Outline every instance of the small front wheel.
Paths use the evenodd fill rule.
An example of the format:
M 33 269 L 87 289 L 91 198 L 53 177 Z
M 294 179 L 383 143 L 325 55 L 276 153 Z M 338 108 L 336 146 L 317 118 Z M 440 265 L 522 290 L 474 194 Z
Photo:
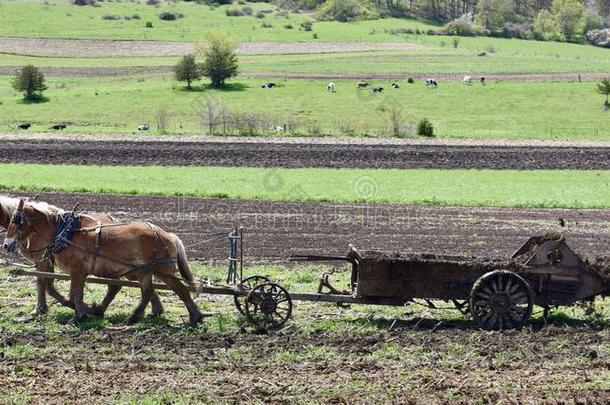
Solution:
M 289 292 L 279 284 L 271 282 L 267 282 L 256 286 L 252 289 L 246 298 L 245 303 L 246 316 L 250 322 L 258 327 L 268 330 L 280 329 L 288 320 L 292 313 L 292 301 Z
M 519 329 L 528 322 L 532 312 L 534 297 L 530 284 L 520 276 L 510 271 L 498 270 L 487 273 L 479 278 L 472 288 L 470 302 L 470 309 L 473 319 L 481 328 L 489 330 Z

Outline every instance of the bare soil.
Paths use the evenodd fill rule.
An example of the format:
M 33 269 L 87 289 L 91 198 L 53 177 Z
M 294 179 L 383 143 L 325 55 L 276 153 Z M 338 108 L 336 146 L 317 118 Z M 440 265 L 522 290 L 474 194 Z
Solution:
M 561 232 L 566 236 L 568 243 L 578 254 L 589 257 L 607 256 L 610 242 L 610 210 L 524 209 L 428 206 L 349 204 L 318 204 L 168 197 L 154 197 L 90 194 L 40 193 L 41 200 L 64 207 L 71 207 L 80 202 L 80 210 L 111 213 L 121 220 L 141 220 L 152 221 L 177 233 L 184 240 L 190 258 L 199 260 L 225 262 L 227 253 L 226 238 L 219 236 L 238 226 L 244 226 L 246 259 L 251 262 L 265 262 L 286 261 L 291 254 L 324 253 L 334 255 L 346 255 L 349 242 L 362 249 L 469 256 L 482 256 L 494 259 L 506 259 L 530 237 L 552 231 Z M 560 218 L 566 226 L 560 227 Z
M 118 56 L 127 57 L 152 56 L 180 56 L 193 53 L 195 44 L 188 42 L 121 40 L 58 39 L 38 38 L 0 37 L 0 52 L 24 55 L 43 56 L 98 57 L 114 57 Z M 354 52 L 388 50 L 409 50 L 419 48 L 420 45 L 403 42 L 368 42 L 364 41 L 326 42 L 311 41 L 309 42 L 240 42 L 237 50 L 239 54 L 284 54 Z
M 181 142 L 75 141 L 51 140 L 21 141 L 6 140 L 0 143 L 0 162 L 61 164 L 112 165 L 173 165 L 271 167 L 388 168 L 438 168 L 447 169 L 463 168 L 494 169 L 559 169 L 610 170 L 610 147 L 497 146 L 399 145 L 354 145 L 310 143 L 302 144 L 269 142 L 249 143 L 237 141 L 229 142 Z

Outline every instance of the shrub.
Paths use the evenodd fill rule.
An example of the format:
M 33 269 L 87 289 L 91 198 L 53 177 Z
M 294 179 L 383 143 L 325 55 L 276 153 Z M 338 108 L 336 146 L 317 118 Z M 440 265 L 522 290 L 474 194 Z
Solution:
M 313 39 L 318 39 L 319 38 L 317 33 L 313 33 Z
M 25 100 L 31 100 L 42 99 L 42 92 L 47 89 L 44 75 L 39 69 L 32 65 L 27 65 L 22 67 L 13 80 L 13 88 L 17 91 L 23 92 Z
M 355 20 L 362 15 L 362 10 L 360 4 L 354 0 L 329 0 L 319 9 L 318 16 L 319 20 L 333 21 L 346 22 Z
M 447 23 L 443 28 L 443 32 L 448 35 L 452 35 L 469 36 L 476 35 L 476 31 L 473 26 L 472 23 L 463 18 L 457 18 Z
M 406 82 L 411 84 L 415 82 L 415 80 L 411 77 L 410 77 L 406 80 L 408 81 Z
M 96 6 L 97 4 L 96 0 L 74 0 L 73 3 L 74 5 L 81 6 L 88 6 L 86 5 L 92 6 Z
M 145 23 L 145 28 L 153 28 L 153 26 L 152 22 L 149 21 Z
M 225 12 L 227 16 L 236 17 L 243 16 L 245 15 L 241 10 L 237 9 L 227 9 Z
M 160 1 L 161 0 L 147 0 L 146 4 L 149 5 L 155 6 L 159 5 Z
M 266 14 L 262 11 L 258 11 L 255 16 L 257 18 L 261 19 L 266 17 Z
M 293 29 L 293 25 L 291 24 L 287 24 L 283 26 L 285 27 L 283 28 L 288 29 Z
M 526 23 L 522 24 L 509 22 L 504 25 L 502 32 L 502 35 L 507 38 L 532 39 L 533 39 L 533 34 L 530 25 Z
M 160 19 L 166 21 L 173 21 L 177 19 L 185 17 L 184 16 L 184 15 L 180 13 L 162 12 L 159 16 Z
M 274 26 L 271 23 L 263 22 L 261 25 L 262 28 L 271 28 Z
M 434 137 L 434 130 L 433 125 L 427 118 L 423 118 L 425 119 L 420 120 L 417 126 L 417 134 L 420 136 L 430 137 Z
M 140 20 L 140 16 L 137 14 L 133 14 L 131 18 L 135 20 Z
M 251 16 L 253 14 L 253 10 L 252 7 L 248 6 L 246 6 L 241 9 L 241 11 L 246 15 Z
M 453 48 L 458 48 L 460 42 L 460 38 L 458 36 L 454 36 L 452 39 L 452 42 Z
M 588 41 L 597 46 L 603 47 L 610 48 L 610 29 L 609 28 L 601 30 L 592 30 L 587 32 L 586 36 Z
M 300 26 L 306 31 L 312 31 L 313 25 L 314 24 L 310 21 L 307 21 L 300 24 Z
M 401 27 L 399 28 L 393 28 L 389 29 L 388 33 L 391 35 L 411 34 L 415 33 L 414 29 Z
M 116 15 L 105 15 L 101 17 L 103 18 L 101 19 L 106 20 L 120 20 L 121 18 L 120 16 Z

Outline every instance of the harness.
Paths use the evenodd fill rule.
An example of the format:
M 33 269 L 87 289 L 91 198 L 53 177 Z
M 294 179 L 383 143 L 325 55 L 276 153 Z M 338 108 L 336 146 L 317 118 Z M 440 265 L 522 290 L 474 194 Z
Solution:
M 76 215 L 72 212 L 67 212 L 59 216 L 59 220 L 56 228 L 50 242 L 45 249 L 43 256 L 45 258 L 50 258 L 55 254 L 59 253 L 68 247 L 68 243 L 77 229 L 80 225 L 80 216 Z
M 93 263 L 88 273 L 93 273 L 97 264 L 98 257 L 131 269 L 121 275 L 124 276 L 138 270 L 147 270 L 149 266 L 163 264 L 177 264 L 177 259 L 170 258 L 169 248 L 160 236 L 157 227 L 150 223 L 146 223 L 151 229 L 155 236 L 155 241 L 153 254 L 150 262 L 142 265 L 136 265 L 116 258 L 100 252 L 101 244 L 101 234 L 103 228 L 117 227 L 131 225 L 128 223 L 121 223 L 103 224 L 97 219 L 95 227 L 88 227 L 80 228 L 81 216 L 73 213 L 66 213 L 61 215 L 58 223 L 50 243 L 44 249 L 43 258 L 54 262 L 54 256 L 68 247 L 72 247 L 83 252 L 93 256 Z M 83 233 L 95 231 L 94 244 L 93 250 L 87 247 L 73 241 L 72 238 L 75 233 Z M 157 258 L 159 247 L 159 242 L 161 242 L 165 251 L 166 258 Z

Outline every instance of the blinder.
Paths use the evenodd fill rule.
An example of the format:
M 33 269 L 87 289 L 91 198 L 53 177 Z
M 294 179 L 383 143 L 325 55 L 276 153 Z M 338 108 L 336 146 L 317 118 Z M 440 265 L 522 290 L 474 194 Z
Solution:
M 16 212 L 13 217 L 11 221 L 13 224 L 18 225 L 23 225 L 27 223 L 26 216 L 21 212 Z

